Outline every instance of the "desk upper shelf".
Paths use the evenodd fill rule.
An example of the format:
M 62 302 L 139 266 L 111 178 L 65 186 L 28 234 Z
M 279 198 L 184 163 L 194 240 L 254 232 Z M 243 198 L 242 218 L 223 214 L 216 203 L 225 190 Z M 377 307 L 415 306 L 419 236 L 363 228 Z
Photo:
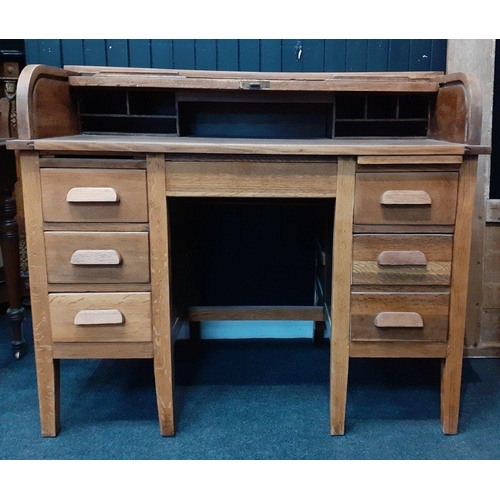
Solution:
M 11 143 L 10 148 L 55 151 L 82 150 L 86 151 L 180 153 L 332 155 L 371 154 L 476 154 L 487 150 L 472 146 L 480 144 L 481 110 L 479 85 L 474 76 L 462 74 L 446 75 L 433 72 L 369 73 L 262 73 L 164 70 L 70 66 L 63 69 L 31 64 L 23 70 L 18 83 L 18 102 L 19 140 Z

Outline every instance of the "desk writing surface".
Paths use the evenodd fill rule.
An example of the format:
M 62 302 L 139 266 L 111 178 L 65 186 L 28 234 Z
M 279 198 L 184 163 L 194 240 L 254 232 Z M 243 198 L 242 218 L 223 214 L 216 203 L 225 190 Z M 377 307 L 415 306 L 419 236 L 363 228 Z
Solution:
M 109 152 L 173 153 L 256 154 L 329 155 L 403 155 L 464 154 L 466 145 L 424 138 L 414 139 L 311 139 L 307 140 L 297 139 L 213 139 L 190 137 L 175 137 L 135 135 L 131 136 L 119 135 L 83 135 L 38 139 L 27 141 L 15 141 L 18 146 L 27 149 L 48 151 Z

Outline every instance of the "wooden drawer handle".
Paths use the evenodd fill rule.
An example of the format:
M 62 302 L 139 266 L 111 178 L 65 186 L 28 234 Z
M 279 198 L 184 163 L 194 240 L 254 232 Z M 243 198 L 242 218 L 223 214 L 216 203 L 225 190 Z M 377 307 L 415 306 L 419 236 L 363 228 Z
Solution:
M 374 321 L 375 326 L 379 328 L 423 328 L 423 320 L 420 314 L 413 312 L 381 312 L 376 317 Z
M 110 250 L 77 250 L 71 255 L 70 263 L 74 265 L 120 265 L 122 262 L 122 257 L 118 251 L 112 249 Z
M 115 203 L 119 201 L 119 194 L 114 188 L 108 187 L 76 187 L 69 190 L 66 197 L 66 201 L 70 203 Z
M 383 193 L 380 202 L 383 205 L 431 205 L 431 198 L 429 194 L 425 191 L 413 190 L 388 190 Z
M 79 326 L 92 325 L 115 325 L 122 324 L 126 321 L 123 315 L 118 309 L 107 309 L 103 310 L 82 310 L 77 313 L 74 319 L 74 324 Z
M 424 253 L 420 251 L 384 251 L 379 254 L 377 261 L 378 266 L 427 266 L 427 260 Z

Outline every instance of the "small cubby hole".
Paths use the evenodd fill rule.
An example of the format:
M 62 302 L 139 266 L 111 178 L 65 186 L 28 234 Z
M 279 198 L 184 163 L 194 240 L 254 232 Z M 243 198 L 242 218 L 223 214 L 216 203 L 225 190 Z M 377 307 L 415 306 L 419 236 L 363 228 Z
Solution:
M 170 91 L 145 89 L 122 89 L 97 87 L 99 88 L 79 88 L 77 100 L 81 122 L 82 133 L 153 134 L 170 135 L 177 134 L 177 118 L 175 93 Z
M 433 99 L 432 94 L 422 93 L 409 93 L 405 94 L 385 93 L 361 93 L 336 93 L 334 111 L 334 129 L 333 136 L 338 137 L 426 137 Z

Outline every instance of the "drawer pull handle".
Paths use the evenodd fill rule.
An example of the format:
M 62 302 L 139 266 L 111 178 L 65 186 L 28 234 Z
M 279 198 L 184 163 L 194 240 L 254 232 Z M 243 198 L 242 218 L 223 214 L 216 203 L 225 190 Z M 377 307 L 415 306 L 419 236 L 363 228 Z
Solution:
M 431 205 L 431 198 L 429 194 L 425 191 L 415 190 L 388 190 L 383 193 L 380 202 L 383 205 Z
M 122 313 L 116 309 L 106 309 L 102 310 L 82 310 L 77 313 L 74 319 L 74 324 L 79 326 L 94 325 L 115 325 L 124 324 L 125 319 Z
M 108 187 L 77 187 L 69 190 L 66 197 L 66 201 L 70 203 L 117 203 L 119 200 L 119 194 L 114 188 Z
M 423 252 L 419 251 L 384 251 L 379 254 L 377 261 L 378 266 L 427 266 L 427 260 Z
M 77 250 L 71 255 L 70 263 L 74 265 L 120 265 L 122 262 L 122 258 L 119 252 L 111 249 L 112 250 Z
M 374 323 L 377 328 L 423 328 L 423 319 L 420 314 L 413 312 L 381 312 L 375 317 Z

